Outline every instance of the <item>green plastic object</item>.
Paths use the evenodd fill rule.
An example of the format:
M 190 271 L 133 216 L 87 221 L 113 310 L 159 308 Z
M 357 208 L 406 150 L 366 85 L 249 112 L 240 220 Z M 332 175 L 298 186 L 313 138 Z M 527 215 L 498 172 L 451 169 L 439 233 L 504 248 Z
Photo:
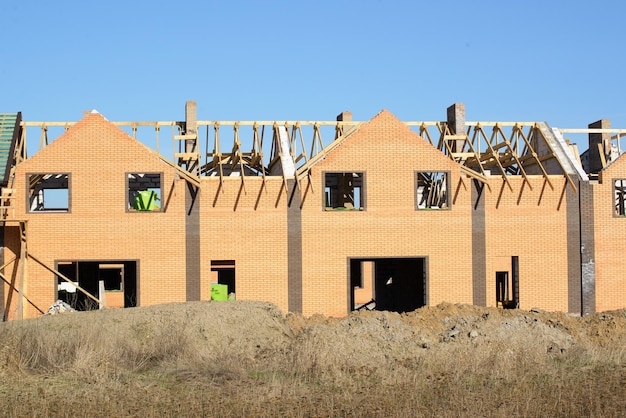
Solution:
M 157 193 L 151 190 L 143 190 L 145 191 L 140 191 L 135 199 L 134 205 L 134 209 L 141 211 L 153 211 L 161 208 L 155 203 L 159 200 Z
M 228 299 L 228 286 L 226 285 L 213 283 L 212 285 L 211 283 L 211 300 L 218 301 L 227 301 Z

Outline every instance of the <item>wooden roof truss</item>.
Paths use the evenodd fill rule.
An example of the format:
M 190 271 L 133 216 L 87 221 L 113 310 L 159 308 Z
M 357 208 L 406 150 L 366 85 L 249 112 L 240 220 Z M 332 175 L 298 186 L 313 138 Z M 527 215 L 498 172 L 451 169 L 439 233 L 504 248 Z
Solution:
M 203 148 L 197 141 L 198 135 L 191 137 L 184 133 L 184 122 L 112 122 L 136 138 L 147 129 L 153 128 L 156 139 L 147 141 L 164 162 L 177 169 L 180 176 L 196 186 L 200 185 L 200 176 L 219 176 L 222 191 L 226 177 L 240 177 L 241 187 L 245 190 L 247 177 L 262 177 L 264 186 L 269 177 L 276 177 L 272 170 L 282 157 L 288 156 L 294 162 L 296 170 L 295 177 L 284 173 L 278 174 L 286 187 L 288 178 L 294 178 L 299 189 L 301 180 L 310 177 L 310 168 L 361 126 L 363 122 L 347 121 L 231 121 L 197 121 L 198 134 L 204 133 L 205 141 Z M 466 122 L 466 132 L 456 133 L 451 131 L 446 122 L 404 122 L 423 138 L 461 166 L 461 171 L 466 175 L 488 185 L 487 175 L 499 175 L 511 189 L 510 176 L 521 176 L 528 181 L 530 175 L 541 174 L 552 189 L 554 185 L 545 167 L 545 161 L 554 160 L 560 165 L 571 186 L 576 187 L 536 122 Z M 16 151 L 16 161 L 23 161 L 26 157 L 26 127 L 36 126 L 41 129 L 39 148 L 49 145 L 49 128 L 67 130 L 74 122 L 23 122 L 22 140 Z M 168 126 L 172 128 L 172 158 L 167 157 L 159 138 L 160 128 Z M 288 150 L 278 140 L 279 130 L 288 135 Z M 231 136 L 233 144 L 227 152 L 223 151 L 224 138 Z M 190 141 L 196 141 L 193 150 L 181 149 L 181 144 Z M 334 138 L 326 145 L 322 139 L 323 134 Z M 198 174 L 190 172 L 189 167 L 199 167 Z
M 206 163 L 201 165 L 201 174 L 205 176 L 219 176 L 221 186 L 223 191 L 225 177 L 240 177 L 245 192 L 246 177 L 261 177 L 264 186 L 269 177 L 280 177 L 285 191 L 289 193 L 288 180 L 294 178 L 297 189 L 301 189 L 301 179 L 309 177 L 309 170 L 313 163 L 326 155 L 338 139 L 355 130 L 353 122 L 318 122 L 298 121 L 274 122 L 266 121 L 244 122 L 220 122 L 198 121 L 198 127 L 204 127 L 206 138 L 205 150 L 210 150 L 204 156 Z M 221 147 L 223 129 L 232 130 L 232 148 L 230 152 L 222 152 Z M 286 174 L 280 166 L 283 158 L 290 159 L 295 166 L 296 175 Z M 327 136 L 333 127 L 334 137 L 332 142 L 325 147 L 322 137 L 324 131 Z M 281 134 L 286 134 L 288 138 L 286 143 L 280 140 Z M 266 161 L 264 150 L 269 148 L 269 157 Z M 244 144 L 251 146 L 250 151 L 244 151 Z M 246 130 L 247 136 L 242 135 L 242 129 Z
M 468 122 L 466 132 L 458 133 L 453 133 L 445 122 L 429 123 L 423 122 L 419 124 L 413 123 L 409 124 L 413 129 L 417 128 L 420 135 L 444 154 L 461 165 L 463 173 L 490 186 L 486 179 L 486 175 L 498 175 L 502 177 L 504 183 L 512 190 L 512 186 L 509 180 L 510 176 L 522 176 L 532 190 L 532 184 L 528 181 L 530 173 L 542 175 L 550 188 L 554 190 L 554 185 L 544 165 L 547 160 L 555 160 L 560 168 L 560 173 L 566 177 L 569 184 L 576 190 L 576 186 L 561 160 L 557 156 L 549 140 L 545 138 L 538 123 L 532 122 Z M 439 136 L 436 145 L 433 140 Z

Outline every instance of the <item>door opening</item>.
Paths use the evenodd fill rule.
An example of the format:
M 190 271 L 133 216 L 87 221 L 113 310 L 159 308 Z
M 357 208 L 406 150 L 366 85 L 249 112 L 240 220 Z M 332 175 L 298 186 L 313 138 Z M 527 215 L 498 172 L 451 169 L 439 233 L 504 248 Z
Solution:
M 497 271 L 495 279 L 496 289 L 496 306 L 505 309 L 515 309 L 519 307 L 519 264 L 517 255 L 511 258 L 511 273 L 508 271 Z
M 217 284 L 228 285 L 228 293 L 229 297 L 234 298 L 236 293 L 235 268 L 235 260 L 211 260 L 211 271 L 217 273 Z
M 61 300 L 70 305 L 73 309 L 81 311 L 99 309 L 99 304 L 78 290 L 73 284 L 80 286 L 96 298 L 100 298 L 100 282 L 103 282 L 105 305 L 109 307 L 137 307 L 137 261 L 57 261 L 57 270 L 73 282 L 69 282 L 56 275 L 57 299 Z
M 426 258 L 378 258 L 376 259 L 350 259 L 351 310 L 361 309 L 394 311 L 395 312 L 409 312 L 426 305 L 427 298 L 426 291 Z

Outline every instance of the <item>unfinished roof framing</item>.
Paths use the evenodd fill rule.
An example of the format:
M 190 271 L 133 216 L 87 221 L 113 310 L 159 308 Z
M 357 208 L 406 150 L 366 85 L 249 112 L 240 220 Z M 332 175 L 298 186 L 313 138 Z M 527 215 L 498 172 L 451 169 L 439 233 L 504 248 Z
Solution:
M 237 179 L 246 194 L 246 178 L 261 177 L 264 185 L 270 179 L 280 179 L 287 194 L 289 179 L 294 179 L 296 187 L 302 192 L 302 181 L 307 180 L 307 187 L 314 187 L 310 182 L 310 169 L 348 137 L 360 129 L 366 122 L 353 121 L 351 112 L 343 112 L 333 121 L 230 121 L 196 120 L 194 101 L 186 115 L 186 121 L 112 122 L 144 144 L 166 164 L 176 170 L 178 175 L 196 188 L 201 187 L 201 177 L 218 177 L 221 191 L 224 192 L 226 179 Z M 540 176 L 553 191 L 555 187 L 551 175 L 563 175 L 573 190 L 577 189 L 577 178 L 587 179 L 586 173 L 582 171 L 576 148 L 563 138 L 563 133 L 614 133 L 605 148 L 621 150 L 620 139 L 626 135 L 626 130 L 604 129 L 552 129 L 544 122 L 465 122 L 463 103 L 458 103 L 448 108 L 448 121 L 409 121 L 404 123 L 449 158 L 459 164 L 462 174 L 484 184 L 491 190 L 490 178 L 497 175 L 511 191 L 510 178 L 521 176 L 532 191 L 530 176 Z M 14 152 L 17 164 L 27 158 L 27 144 L 38 151 L 50 144 L 52 139 L 68 130 L 75 122 L 21 122 Z M 25 135 L 33 129 L 39 129 L 38 148 L 33 140 Z M 611 154 L 601 152 L 603 168 L 611 161 Z M 170 130 L 170 141 L 162 139 L 161 129 Z M 10 201 L 3 198 L 3 205 L 10 206 Z
M 169 121 L 147 122 L 112 122 L 126 130 L 135 138 L 149 143 L 166 164 L 180 169 L 180 176 L 200 187 L 199 178 L 187 169 L 191 161 L 199 161 L 199 176 L 219 177 L 221 184 L 228 177 L 238 177 L 245 189 L 246 177 L 282 177 L 283 181 L 295 177 L 298 182 L 306 178 L 311 167 L 345 139 L 366 123 L 349 120 L 333 121 L 220 121 L 200 120 L 196 122 L 199 135 L 185 134 L 186 123 Z M 549 187 L 555 189 L 549 175 L 565 175 L 571 187 L 577 188 L 572 177 L 576 172 L 568 159 L 576 157 L 544 122 L 466 122 L 466 130 L 459 133 L 452 131 L 449 122 L 404 122 L 443 154 L 461 165 L 461 172 L 488 185 L 487 176 L 500 176 L 510 189 L 509 176 L 519 176 L 542 175 Z M 52 127 L 68 129 L 73 122 L 22 122 L 23 132 L 22 144 L 26 145 L 26 131 L 30 128 L 40 128 L 39 149 L 50 143 L 48 131 Z M 164 152 L 159 133 L 164 126 L 171 129 L 172 153 Z M 154 139 L 145 140 L 145 127 L 154 130 Z M 188 141 L 195 142 L 194 152 L 185 152 Z M 332 138 L 324 142 L 323 136 Z M 289 166 L 295 167 L 290 173 Z M 138 139 L 138 131 L 142 134 Z M 25 147 L 22 155 L 26 155 Z

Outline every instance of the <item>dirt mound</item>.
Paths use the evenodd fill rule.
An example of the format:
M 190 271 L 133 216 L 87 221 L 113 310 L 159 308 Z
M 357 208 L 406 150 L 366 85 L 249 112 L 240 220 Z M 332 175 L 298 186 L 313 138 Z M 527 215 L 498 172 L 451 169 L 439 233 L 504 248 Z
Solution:
M 622 391 L 626 382 L 626 310 L 600 313 L 580 318 L 561 313 L 483 308 L 466 305 L 440 304 L 405 314 L 361 310 L 342 318 L 285 314 L 270 303 L 236 301 L 179 303 L 148 307 L 58 314 L 37 319 L 0 324 L 0 399 L 11 416 L 67 416 L 76 411 L 88 411 L 88 416 L 180 416 L 181 404 L 189 416 L 622 416 L 626 406 Z
M 259 302 L 236 301 L 223 303 L 213 302 L 176 303 L 147 307 L 73 313 L 27 321 L 6 323 L 3 327 L 42 328 L 55 332 L 59 339 L 75 338 L 76 334 L 86 334 L 95 330 L 100 334 L 107 334 L 131 344 L 143 344 L 147 341 L 184 341 L 203 346 L 204 351 L 229 353 L 234 349 L 239 354 L 253 357 L 262 349 L 292 349 L 308 345 L 321 346 L 342 356 L 362 356 L 363 362 L 376 362 L 382 358 L 411 356 L 424 350 L 442 349 L 449 345 L 478 347 L 498 344 L 531 347 L 539 353 L 562 352 L 574 346 L 587 348 L 626 345 L 626 310 L 598 313 L 581 318 L 557 312 L 507 310 L 446 303 L 402 314 L 382 311 L 357 311 L 343 318 L 329 318 L 317 315 L 308 318 L 298 314 L 283 314 L 274 304 Z
M 273 304 L 257 302 L 233 303 L 192 302 L 167 304 L 147 307 L 66 313 L 34 319 L 0 324 L 0 339 L 4 343 L 0 350 L 0 364 L 13 364 L 15 368 L 37 372 L 81 371 L 91 374 L 142 370 L 154 368 L 193 367 L 199 364 L 218 363 L 224 358 L 252 359 L 263 349 L 277 350 L 288 344 L 293 335 L 292 329 L 285 320 L 285 315 Z M 0 366 L 0 375 L 11 370 Z
M 401 314 L 390 312 L 364 311 L 354 312 L 342 319 L 326 318 L 315 316 L 307 319 L 293 314 L 287 317 L 295 333 L 312 333 L 317 338 L 325 338 L 338 344 L 345 338 L 361 345 L 371 345 L 375 343 L 386 347 L 397 346 L 404 349 L 431 348 L 451 343 L 479 346 L 500 343 L 516 343 L 525 341 L 528 345 L 544 349 L 546 353 L 556 350 L 562 351 L 574 345 L 593 346 L 613 346 L 624 342 L 626 335 L 626 310 L 598 313 L 581 318 L 558 312 L 528 311 L 478 307 L 469 305 L 444 303 L 436 306 L 428 306 L 412 312 Z
M 421 363 L 432 362 L 434 358 L 466 358 L 474 364 L 466 366 L 473 372 L 480 367 L 507 369 L 506 365 L 520 360 L 540 363 L 544 357 L 564 355 L 568 350 L 593 350 L 598 347 L 612 347 L 619 350 L 626 345 L 626 310 L 597 314 L 579 318 L 560 313 L 485 308 L 466 305 L 441 304 L 437 306 L 426 307 L 410 313 L 401 314 L 389 312 L 363 311 L 355 312 L 342 319 L 324 319 L 317 317 L 306 319 L 294 315 L 287 317 L 296 335 L 293 350 L 307 353 L 309 367 L 319 364 L 347 369 L 362 369 L 370 372 L 382 368 L 395 368 L 408 362 L 410 366 Z

